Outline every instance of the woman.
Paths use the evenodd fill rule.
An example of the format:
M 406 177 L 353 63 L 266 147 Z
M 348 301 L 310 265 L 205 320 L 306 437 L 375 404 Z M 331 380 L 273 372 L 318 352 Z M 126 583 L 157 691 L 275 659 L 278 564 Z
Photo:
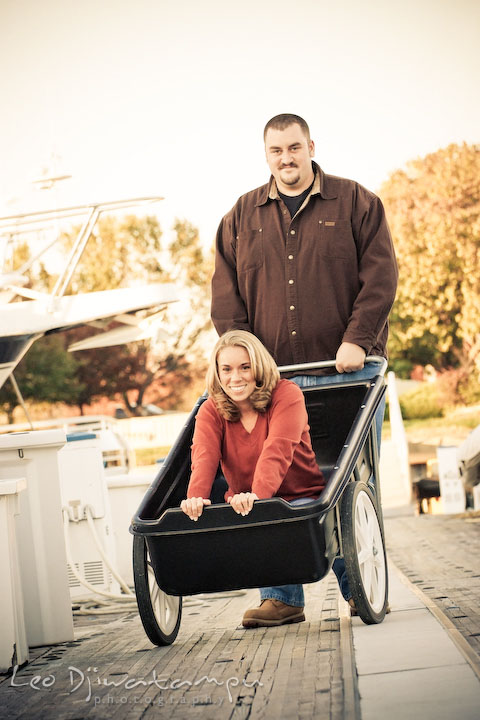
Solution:
M 219 461 L 228 484 L 225 499 L 238 514 L 248 515 L 257 499 L 280 497 L 294 504 L 301 504 L 316 499 L 326 484 L 316 462 L 310 439 L 308 421 L 303 394 L 295 383 L 281 379 L 274 360 L 259 340 L 252 334 L 240 329 L 224 333 L 215 346 L 207 375 L 208 398 L 198 410 L 192 448 L 192 470 L 186 498 L 180 507 L 192 520 L 197 521 L 206 505 L 212 504 L 209 498 Z M 261 605 L 246 611 L 242 622 L 245 627 L 271 626 L 304 621 L 304 598 L 302 585 L 261 588 Z

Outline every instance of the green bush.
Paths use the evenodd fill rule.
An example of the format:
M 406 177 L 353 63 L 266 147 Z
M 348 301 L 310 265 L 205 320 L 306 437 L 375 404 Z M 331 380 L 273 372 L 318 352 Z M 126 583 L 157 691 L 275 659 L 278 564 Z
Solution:
M 414 367 L 413 363 L 409 360 L 401 358 L 396 359 L 392 359 L 389 363 L 389 367 L 388 369 L 393 371 L 397 378 L 406 379 L 410 379 L 412 371 Z
M 443 405 L 452 406 L 474 405 L 480 402 L 480 379 L 478 373 L 467 367 L 460 367 L 458 368 L 451 368 L 442 372 L 437 379 L 437 385 L 441 401 Z
M 444 409 L 441 402 L 438 389 L 434 383 L 427 383 L 412 391 L 401 396 L 399 400 L 403 418 L 406 420 L 443 417 Z
M 472 374 L 468 376 L 466 380 L 460 384 L 458 392 L 461 398 L 466 405 L 471 405 L 476 404 L 480 402 L 480 383 L 477 375 Z

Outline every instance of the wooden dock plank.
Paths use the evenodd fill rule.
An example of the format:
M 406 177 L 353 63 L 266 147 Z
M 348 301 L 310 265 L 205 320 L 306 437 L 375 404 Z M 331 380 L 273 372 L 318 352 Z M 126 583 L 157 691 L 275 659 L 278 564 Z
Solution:
M 307 718 L 341 720 L 343 692 L 338 611 L 338 589 L 334 575 L 319 583 L 305 586 L 307 622 L 280 627 L 246 630 L 240 626 L 245 609 L 258 605 L 258 591 L 190 599 L 185 604 L 180 632 L 174 644 L 166 647 L 154 647 L 147 638 L 137 615 L 129 613 L 109 621 L 107 617 L 90 625 L 84 619 L 76 629 L 80 638 L 73 642 L 36 650 L 31 663 L 18 672 L 13 683 L 11 678 L 0 678 L 0 706 L 4 717 L 15 720 L 153 720 L 166 715 L 173 720 L 187 720 L 200 717 L 204 720 L 246 720 L 251 717 L 260 720 Z

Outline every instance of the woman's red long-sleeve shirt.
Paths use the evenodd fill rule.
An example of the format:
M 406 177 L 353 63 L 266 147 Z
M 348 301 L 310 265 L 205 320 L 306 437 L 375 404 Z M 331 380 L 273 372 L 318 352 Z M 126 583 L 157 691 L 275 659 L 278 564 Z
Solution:
M 208 398 L 202 405 L 197 413 L 192 448 L 192 470 L 187 496 L 208 498 L 220 462 L 229 487 L 224 499 L 241 492 L 255 492 L 260 499 L 278 496 L 288 501 L 300 497 L 317 497 L 325 486 L 324 477 L 317 465 L 310 438 L 308 420 L 303 394 L 296 384 L 286 380 L 280 380 L 272 393 L 272 400 L 265 413 L 259 413 L 254 429 L 249 433 L 240 422 L 230 422 L 220 415 L 212 398 Z

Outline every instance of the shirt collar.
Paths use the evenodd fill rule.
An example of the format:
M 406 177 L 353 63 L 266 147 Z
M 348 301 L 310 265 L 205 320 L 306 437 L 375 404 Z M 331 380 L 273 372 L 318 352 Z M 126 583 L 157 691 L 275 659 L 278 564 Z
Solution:
M 312 166 L 315 176 L 310 196 L 317 194 L 321 196 L 324 199 L 335 199 L 338 195 L 331 189 L 329 189 L 329 176 L 325 174 L 318 164 L 312 161 Z M 269 181 L 264 187 L 259 200 L 256 204 L 257 207 L 266 204 L 268 200 L 279 200 L 278 188 L 275 179 L 272 175 Z

